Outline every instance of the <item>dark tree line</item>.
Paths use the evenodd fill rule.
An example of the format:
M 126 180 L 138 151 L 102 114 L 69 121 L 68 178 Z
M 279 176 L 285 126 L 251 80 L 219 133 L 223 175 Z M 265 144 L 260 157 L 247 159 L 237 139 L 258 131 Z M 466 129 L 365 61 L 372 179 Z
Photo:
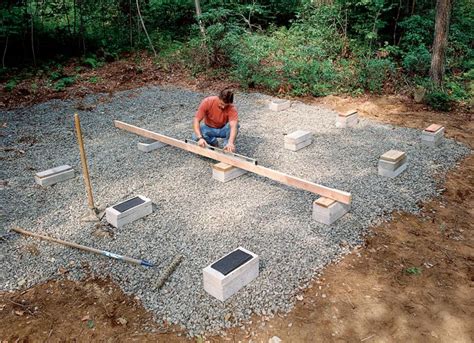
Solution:
M 253 67 L 245 64 L 262 63 L 262 55 L 283 59 L 274 63 L 288 63 L 287 69 L 310 48 L 318 51 L 315 60 L 308 60 L 317 70 L 310 70 L 313 75 L 319 74 L 317 62 L 325 68 L 327 60 L 335 67 L 349 58 L 360 71 L 360 78 L 370 74 L 371 65 L 386 73 L 390 72 L 390 68 L 402 68 L 404 74 L 411 78 L 429 76 L 435 85 L 441 85 L 447 70 L 449 75 L 473 69 L 468 61 L 473 59 L 474 19 L 472 0 L 339 0 L 86 0 L 3 0 L 0 4 L 0 42 L 3 68 L 25 65 L 35 65 L 61 57 L 94 55 L 105 60 L 117 58 L 120 52 L 138 49 L 148 49 L 157 55 L 176 46 L 190 56 L 189 64 L 203 64 L 204 68 L 227 68 L 236 74 L 238 69 L 250 73 Z M 247 83 L 265 83 L 270 88 L 283 80 L 272 81 L 266 74 Z M 244 52 L 246 44 L 255 44 L 256 40 L 270 49 L 257 54 L 260 47 L 255 46 Z M 280 47 L 269 45 L 278 34 Z M 369 79 L 365 88 L 376 88 Z M 311 40 L 300 40 L 301 35 L 314 38 Z M 319 77 L 314 80 L 324 79 L 324 69 Z M 297 64 L 294 71 L 305 69 Z M 296 49 L 296 54 L 288 49 Z M 324 42 L 317 40 L 326 37 Z

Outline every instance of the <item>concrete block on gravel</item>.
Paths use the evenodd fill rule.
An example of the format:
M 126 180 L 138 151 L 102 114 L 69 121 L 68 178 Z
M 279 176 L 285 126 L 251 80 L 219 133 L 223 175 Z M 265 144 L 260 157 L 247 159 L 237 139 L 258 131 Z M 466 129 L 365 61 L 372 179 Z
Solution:
M 168 145 L 159 141 L 149 140 L 151 141 L 142 142 L 138 142 L 137 146 L 138 150 L 142 151 L 143 152 L 149 152 L 166 146 Z
M 232 180 L 242 175 L 247 173 L 247 171 L 228 164 L 221 162 L 220 163 L 214 164 L 212 167 L 212 177 L 216 180 L 222 182 L 227 182 Z
M 356 111 L 350 111 L 343 113 L 339 113 L 336 120 L 336 127 L 339 128 L 353 127 L 357 125 L 359 121 L 358 116 L 358 112 Z
M 259 273 L 259 256 L 242 247 L 240 247 L 203 269 L 203 283 L 205 291 L 216 298 L 221 301 L 225 301 L 245 286 L 258 277 Z
M 143 196 L 139 195 L 110 207 L 106 208 L 106 219 L 108 223 L 117 228 L 119 228 L 125 225 L 148 215 L 152 213 L 152 204 L 151 200 Z
M 290 101 L 283 99 L 275 99 L 277 100 L 272 100 L 269 105 L 269 109 L 273 111 L 282 111 L 287 109 L 291 107 L 291 105 Z
M 36 173 L 35 176 L 36 183 L 44 187 L 48 186 L 70 179 L 74 177 L 74 171 L 71 166 L 67 165 L 56 167 L 42 172 Z
M 299 130 L 285 136 L 284 139 L 284 148 L 293 151 L 297 151 L 311 144 L 312 142 L 312 133 L 308 131 Z
M 444 136 L 445 129 L 443 126 L 436 124 L 432 124 L 423 131 L 422 134 L 421 138 L 422 144 L 432 147 L 438 146 L 442 143 Z
M 382 176 L 393 178 L 397 176 L 403 172 L 407 167 L 407 158 L 405 152 L 394 150 L 390 150 L 382 155 L 379 160 L 378 167 L 378 174 Z
M 350 204 L 344 204 L 328 198 L 322 197 L 313 202 L 313 213 L 312 215 L 313 219 L 321 223 L 328 225 L 332 224 L 347 213 L 350 210 L 351 206 Z

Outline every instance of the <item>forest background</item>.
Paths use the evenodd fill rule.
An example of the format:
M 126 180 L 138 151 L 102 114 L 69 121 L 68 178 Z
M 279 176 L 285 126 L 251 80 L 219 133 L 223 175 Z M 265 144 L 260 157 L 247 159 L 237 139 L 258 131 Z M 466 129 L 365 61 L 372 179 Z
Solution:
M 81 70 L 100 66 L 144 50 L 149 51 L 157 67 L 165 70 L 177 64 L 194 76 L 200 74 L 212 75 L 239 83 L 243 89 L 251 88 L 291 96 L 323 96 L 331 94 L 349 94 L 354 96 L 366 93 L 414 95 L 436 110 L 447 111 L 456 106 L 473 107 L 474 88 L 474 0 L 261 0 L 198 1 L 191 0 L 2 0 L 0 6 L 0 52 L 2 57 L 0 75 L 3 91 L 12 92 L 20 81 L 38 75 L 47 79 L 51 91 L 60 91 L 74 84 Z M 72 60 L 78 62 L 74 73 L 66 72 L 64 66 Z

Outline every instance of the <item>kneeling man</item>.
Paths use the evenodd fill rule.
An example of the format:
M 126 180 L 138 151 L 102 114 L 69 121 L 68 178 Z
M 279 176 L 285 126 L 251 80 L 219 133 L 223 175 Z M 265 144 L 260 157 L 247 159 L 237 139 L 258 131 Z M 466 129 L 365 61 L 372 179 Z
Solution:
M 238 114 L 233 102 L 234 93 L 229 89 L 225 89 L 220 92 L 219 96 L 211 96 L 204 99 L 200 105 L 193 120 L 193 140 L 197 141 L 199 146 L 204 147 L 208 144 L 215 147 L 219 147 L 217 138 L 223 138 L 224 151 L 235 152 L 235 142 L 238 131 Z

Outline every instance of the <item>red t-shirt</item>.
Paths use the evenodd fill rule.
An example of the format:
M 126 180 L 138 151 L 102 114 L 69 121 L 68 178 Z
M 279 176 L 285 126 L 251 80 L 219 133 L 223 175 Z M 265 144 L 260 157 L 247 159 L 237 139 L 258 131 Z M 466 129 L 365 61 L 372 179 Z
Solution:
M 230 103 L 223 111 L 219 106 L 219 96 L 211 96 L 204 99 L 199 106 L 195 116 L 199 121 L 203 120 L 206 125 L 213 128 L 221 128 L 225 125 L 230 121 L 238 121 L 238 114 L 236 109 L 234 105 Z

